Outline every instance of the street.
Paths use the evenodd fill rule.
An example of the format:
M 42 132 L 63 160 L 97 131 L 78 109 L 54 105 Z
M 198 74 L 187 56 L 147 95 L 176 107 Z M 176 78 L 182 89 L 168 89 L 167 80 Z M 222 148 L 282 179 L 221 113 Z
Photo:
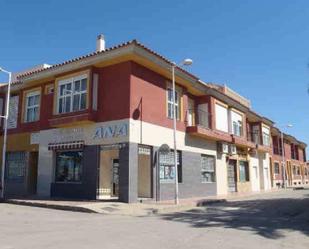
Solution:
M 270 193 L 225 203 L 212 204 L 206 208 L 202 207 L 179 212 L 168 213 L 145 217 L 138 217 L 114 215 L 91 214 L 47 209 L 6 204 L 0 203 L 0 249 L 22 249 L 77 248 L 106 248 L 110 249 L 119 248 L 209 248 L 262 248 L 291 248 L 296 249 L 309 248 L 309 190 L 302 190 L 294 191 L 290 190 L 286 192 Z

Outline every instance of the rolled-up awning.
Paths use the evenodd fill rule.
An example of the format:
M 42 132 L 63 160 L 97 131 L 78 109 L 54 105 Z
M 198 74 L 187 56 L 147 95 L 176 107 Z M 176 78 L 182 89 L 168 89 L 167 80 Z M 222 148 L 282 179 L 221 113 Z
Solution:
M 84 141 L 80 141 L 82 140 L 78 141 L 65 142 L 59 143 L 49 143 L 48 146 L 48 150 L 61 150 L 76 149 L 80 149 L 84 147 Z

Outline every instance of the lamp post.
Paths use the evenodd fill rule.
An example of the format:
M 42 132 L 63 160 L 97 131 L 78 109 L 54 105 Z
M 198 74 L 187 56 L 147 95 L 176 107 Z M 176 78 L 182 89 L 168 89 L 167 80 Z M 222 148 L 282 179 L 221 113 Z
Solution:
M 7 127 L 9 112 L 10 91 L 11 85 L 11 81 L 12 73 L 8 71 L 7 71 L 0 67 L 0 72 L 2 72 L 8 74 L 9 79 L 8 82 L 8 86 L 7 90 L 5 114 L 4 116 L 0 116 L 0 117 L 4 119 L 4 129 L 3 146 L 2 157 L 1 184 L 1 193 L 0 198 L 3 199 L 4 199 L 4 192 L 5 182 L 4 184 L 5 176 L 5 172 L 6 154 L 7 136 Z
M 176 125 L 177 118 L 176 113 L 176 99 L 175 95 L 176 91 L 175 82 L 175 68 L 178 66 L 189 66 L 194 62 L 190 59 L 185 59 L 178 65 L 175 63 L 173 63 L 172 68 L 172 76 L 173 104 L 173 132 L 174 152 L 174 157 L 175 177 L 175 203 L 176 205 L 179 204 L 179 196 L 178 177 L 177 157 L 177 150 L 176 131 L 177 128 Z
M 287 182 L 286 170 L 285 153 L 283 137 L 283 133 L 280 129 L 281 140 L 282 154 L 283 171 L 283 183 L 285 190 L 287 187 L 286 180 Z M 285 127 L 290 128 L 294 126 L 291 124 L 287 124 L 285 125 L 281 125 L 281 127 Z

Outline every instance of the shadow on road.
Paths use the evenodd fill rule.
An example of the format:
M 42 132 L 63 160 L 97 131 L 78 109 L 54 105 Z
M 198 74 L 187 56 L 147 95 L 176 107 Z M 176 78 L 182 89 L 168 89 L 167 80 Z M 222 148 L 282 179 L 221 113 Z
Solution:
M 232 228 L 242 230 L 251 231 L 264 237 L 271 239 L 275 239 L 285 236 L 279 231 L 282 229 L 292 231 L 299 231 L 308 236 L 309 234 L 309 198 L 300 199 L 286 198 L 280 199 L 266 199 L 258 200 L 236 201 L 217 204 L 213 204 L 207 207 L 193 209 L 188 211 L 175 213 L 164 214 L 160 216 L 165 220 L 188 223 L 194 227 L 199 228 L 207 227 L 210 228 Z

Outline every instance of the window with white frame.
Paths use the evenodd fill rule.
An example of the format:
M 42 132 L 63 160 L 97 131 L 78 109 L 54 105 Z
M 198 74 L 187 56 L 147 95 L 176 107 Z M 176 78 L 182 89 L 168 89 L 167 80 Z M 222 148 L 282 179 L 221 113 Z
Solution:
M 83 75 L 76 77 L 59 81 L 58 92 L 58 114 L 78 111 L 86 109 L 87 95 L 87 75 Z
M 231 111 L 232 130 L 232 134 L 238 136 L 242 136 L 243 132 L 243 116 L 237 112 L 233 111 Z
M 40 91 L 33 91 L 35 92 L 30 92 L 26 94 L 25 111 L 25 117 L 24 121 L 27 122 L 32 122 L 37 121 L 39 120 L 40 102 Z
M 172 88 L 168 88 L 167 91 L 167 110 L 168 108 L 167 112 L 168 118 L 169 118 L 173 119 L 174 115 L 173 101 L 173 92 Z M 179 120 L 180 118 L 180 95 L 178 91 L 176 89 L 175 94 L 175 101 L 176 119 Z
M 270 129 L 266 127 L 263 126 L 262 129 L 262 133 L 263 145 L 270 146 Z
M 215 178 L 215 157 L 213 156 L 205 155 L 201 155 L 201 179 L 202 183 L 212 183 L 216 181 Z

